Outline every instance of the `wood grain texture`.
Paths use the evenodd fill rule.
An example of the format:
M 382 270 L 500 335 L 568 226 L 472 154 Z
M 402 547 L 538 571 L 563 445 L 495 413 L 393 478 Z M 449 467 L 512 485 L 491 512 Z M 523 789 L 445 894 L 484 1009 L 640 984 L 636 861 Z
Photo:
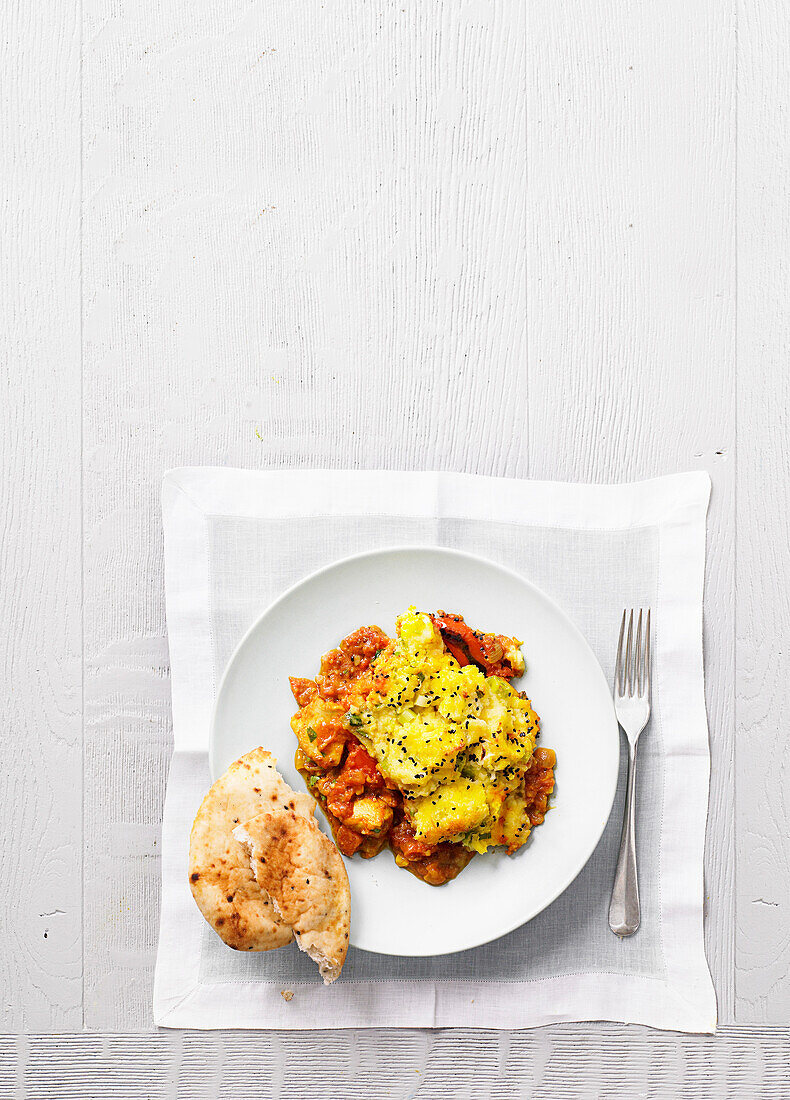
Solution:
M 790 567 L 790 524 L 788 517 L 790 398 L 790 276 L 787 265 L 790 252 L 788 109 L 790 105 L 790 12 L 786 4 L 765 0 L 759 5 L 741 4 L 739 32 L 739 309 L 738 354 L 740 367 L 738 402 L 739 418 L 737 616 L 737 812 L 738 818 L 737 879 L 736 986 L 738 1019 L 743 1022 L 780 1023 L 790 1019 L 790 796 L 788 792 L 788 741 L 790 600 L 786 580 Z
M 618 480 L 704 465 L 714 476 L 706 602 L 706 670 L 713 764 L 709 837 L 707 939 L 723 1020 L 787 1023 L 790 1012 L 784 662 L 780 646 L 790 612 L 776 581 L 787 567 L 787 400 L 786 169 L 787 11 L 775 0 L 740 12 L 738 394 L 734 359 L 735 11 L 707 0 L 627 12 L 606 0 L 515 5 L 503 0 L 367 5 L 364 0 L 206 4 L 56 0 L 36 22 L 20 3 L 5 5 L 0 49 L 14 88 L 1 122 L 11 217 L 3 222 L 2 372 L 3 563 L 15 583 L 2 594 L 13 645 L 6 648 L 4 722 L 12 752 L 2 781 L 4 826 L 28 833 L 37 860 L 5 844 L 0 869 L 17 902 L 0 912 L 1 1021 L 9 1028 L 63 1030 L 81 1025 L 81 677 L 85 675 L 85 1020 L 90 1028 L 148 1028 L 158 918 L 159 826 L 171 742 L 158 489 L 165 468 L 192 463 L 433 468 L 518 476 Z M 30 1095 L 81 1095 L 99 1069 L 108 1095 L 192 1095 L 205 1057 L 211 1096 L 254 1081 L 260 1095 L 298 1095 L 327 1048 L 347 1089 L 371 1080 L 383 1095 L 450 1095 L 538 1095 L 549 1079 L 572 1095 L 611 1095 L 636 1080 L 651 1094 L 730 1095 L 756 1080 L 778 1097 L 782 1033 L 726 1031 L 715 1041 L 620 1029 L 557 1029 L 527 1035 L 417 1034 L 97 1037 L 30 1039 Z M 84 445 L 80 454 L 79 297 L 79 33 L 83 40 Z M 737 679 L 733 603 L 736 488 L 739 529 Z M 85 512 L 84 648 L 81 644 L 80 509 Z M 250 1076 L 243 1061 L 254 1056 L 270 1077 Z M 733 806 L 737 806 L 738 878 L 734 878 Z
M 63 1030 L 82 1026 L 81 949 L 81 805 L 82 765 L 81 706 L 80 306 L 79 228 L 80 206 L 79 32 L 76 3 L 62 1 L 52 5 L 45 20 L 25 3 L 7 2 L 0 12 L 0 65 L 5 78 L 0 134 L 3 216 L 0 220 L 0 485 L 0 557 L 2 561 L 3 687 L 2 697 L 3 765 L 0 774 L 0 879 L 3 897 L 0 906 L 0 1027 L 9 1030 Z
M 734 13 L 715 2 L 662 4 L 630 16 L 607 0 L 585 2 L 583 20 L 577 3 L 549 1 L 529 5 L 528 184 L 529 474 L 538 479 L 617 481 L 697 468 L 708 469 L 713 479 L 705 601 L 705 667 L 712 764 L 706 871 L 706 945 L 723 1023 L 733 1019 L 734 835 L 733 820 L 734 662 L 735 274 Z
M 319 1100 L 387 1098 L 394 1100 L 517 1100 L 597 1100 L 617 1097 L 692 1100 L 759 1097 L 763 1100 L 785 1100 L 790 1069 L 790 1031 L 725 1028 L 714 1038 L 654 1032 L 644 1028 L 575 1025 L 512 1033 L 390 1031 L 289 1033 L 157 1033 L 152 1035 L 40 1036 L 0 1042 L 0 1083 L 5 1095 L 34 1100 L 92 1100 L 111 1096 L 124 1100 L 219 1100 L 244 1096 L 246 1100 Z

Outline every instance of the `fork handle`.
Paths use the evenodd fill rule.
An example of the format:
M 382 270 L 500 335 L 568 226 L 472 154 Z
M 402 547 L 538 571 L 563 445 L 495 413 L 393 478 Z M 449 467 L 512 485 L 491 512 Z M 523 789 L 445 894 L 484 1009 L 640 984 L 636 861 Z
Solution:
M 629 761 L 624 818 L 618 859 L 609 911 L 609 926 L 616 935 L 623 937 L 633 935 L 640 925 L 640 909 L 636 857 L 635 830 L 635 782 L 637 745 L 629 743 Z

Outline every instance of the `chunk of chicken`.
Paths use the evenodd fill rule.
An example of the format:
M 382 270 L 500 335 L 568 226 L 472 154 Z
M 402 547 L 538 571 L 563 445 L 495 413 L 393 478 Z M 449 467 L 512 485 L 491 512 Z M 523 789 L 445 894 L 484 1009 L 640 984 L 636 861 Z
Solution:
M 392 821 L 393 813 L 392 808 L 380 799 L 367 796 L 356 799 L 353 803 L 351 816 L 344 821 L 347 826 L 361 833 L 376 835 L 387 829 Z
M 299 710 L 291 720 L 291 727 L 298 740 L 300 748 L 305 755 L 316 764 L 325 769 L 337 766 L 340 762 L 347 737 L 343 717 L 345 712 L 342 707 L 317 697 L 313 699 Z

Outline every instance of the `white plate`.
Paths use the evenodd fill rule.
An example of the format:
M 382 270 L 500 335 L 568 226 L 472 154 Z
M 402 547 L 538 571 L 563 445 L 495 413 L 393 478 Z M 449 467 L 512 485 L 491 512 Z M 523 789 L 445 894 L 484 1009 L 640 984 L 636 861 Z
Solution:
M 391 955 L 429 956 L 471 948 L 505 934 L 542 911 L 575 879 L 597 845 L 612 807 L 618 770 L 619 738 L 610 692 L 599 664 L 580 632 L 544 593 L 514 573 L 483 559 L 447 549 L 406 548 L 384 550 L 345 559 L 303 580 L 274 603 L 249 630 L 232 657 L 219 688 L 210 741 L 210 766 L 214 779 L 242 754 L 259 745 L 275 754 L 284 778 L 298 791 L 305 787 L 293 764 L 296 741 L 288 723 L 296 708 L 289 686 L 288 675 L 314 677 L 323 654 L 359 626 L 376 624 L 392 635 L 396 617 L 413 604 L 419 609 L 459 612 L 476 628 L 521 638 L 528 671 L 515 685 L 527 692 L 541 720 L 541 745 L 555 749 L 558 759 L 553 807 L 522 849 L 510 858 L 501 851 L 476 857 L 454 881 L 436 889 L 397 867 L 388 849 L 372 860 L 346 859 L 352 894 L 351 943 L 358 948 Z M 330 833 L 319 808 L 315 814 L 325 832 Z

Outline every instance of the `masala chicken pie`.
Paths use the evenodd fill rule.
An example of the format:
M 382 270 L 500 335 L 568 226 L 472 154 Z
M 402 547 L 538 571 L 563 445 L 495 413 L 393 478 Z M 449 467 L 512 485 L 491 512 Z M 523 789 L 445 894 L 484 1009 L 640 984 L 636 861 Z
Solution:
M 460 615 L 440 612 L 431 614 L 411 608 L 397 620 L 394 638 L 376 626 L 361 627 L 324 655 L 315 679 L 292 677 L 290 684 L 299 709 L 290 722 L 298 742 L 295 764 L 328 819 L 341 853 L 371 858 L 389 846 L 398 865 L 431 885 L 440 885 L 457 876 L 474 856 L 500 846 L 514 854 L 544 819 L 554 785 L 555 753 L 537 745 L 541 725 L 529 699 L 512 684 L 525 670 L 518 639 L 471 629 Z

